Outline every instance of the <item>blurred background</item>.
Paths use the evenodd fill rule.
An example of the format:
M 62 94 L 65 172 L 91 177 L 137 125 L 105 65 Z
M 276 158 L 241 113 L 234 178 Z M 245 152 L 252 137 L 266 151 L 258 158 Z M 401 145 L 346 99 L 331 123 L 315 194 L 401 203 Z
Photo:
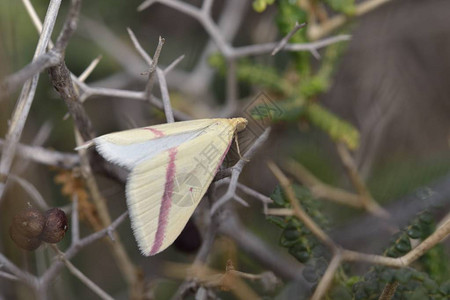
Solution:
M 449 212 L 450 202 L 450 101 L 450 58 L 450 2 L 442 0 L 355 1 L 351 0 L 299 1 L 280 0 L 268 1 L 217 0 L 212 2 L 211 17 L 220 31 L 219 35 L 188 14 L 161 3 L 155 3 L 138 13 L 137 8 L 142 1 L 83 1 L 78 28 L 66 50 L 65 61 L 72 74 L 80 75 L 96 57 L 101 56 L 101 61 L 86 81 L 89 86 L 142 91 L 146 84 L 148 67 L 134 47 L 126 28 L 131 29 L 147 53 L 153 56 L 160 35 L 166 39 L 158 62 L 162 69 L 184 54 L 183 60 L 166 77 L 173 108 L 194 119 L 224 116 L 253 116 L 248 106 L 258 102 L 262 91 L 281 114 L 276 116 L 267 115 L 273 128 L 269 140 L 244 169 L 239 181 L 266 196 L 271 196 L 279 183 L 265 165 L 268 158 L 282 164 L 289 157 L 300 163 L 324 183 L 352 191 L 353 187 L 336 149 L 336 143 L 344 143 L 352 153 L 357 168 L 374 200 L 386 209 L 401 227 L 407 225 L 421 210 L 438 205 L 440 209 L 431 211 L 437 222 Z M 22 145 L 37 143 L 46 148 L 75 154 L 74 123 L 66 116 L 67 108 L 43 72 L 40 78 L 35 98 L 21 138 Z M 334 239 L 349 249 L 381 254 L 389 245 L 392 233 L 376 218 L 361 210 L 318 199 L 318 211 L 327 221 L 325 226 Z M 23 4 L 12 0 L 0 0 L 0 74 L 2 78 L 22 68 L 32 60 L 39 36 Z M 146 102 L 133 99 L 95 96 L 87 99 L 84 106 L 98 135 L 116 131 L 166 122 L 164 112 Z M 141 267 L 148 298 L 170 299 L 182 280 L 168 276 L 164 271 L 164 262 L 192 263 L 196 253 L 183 251 L 183 242 L 154 257 L 143 257 L 139 253 L 127 219 L 117 230 L 133 264 Z M 0 252 L 22 268 L 39 275 L 52 263 L 52 252 L 43 246 L 34 252 L 21 251 L 9 238 L 8 229 L 12 216 L 33 201 L 20 185 L 11 182 L 0 202 Z M 99 241 L 79 253 L 72 261 L 82 272 L 115 298 L 124 299 L 130 295 L 106 243 Z M 269 52 L 235 59 L 231 71 L 229 60 L 215 45 L 219 38 L 235 48 L 278 41 L 292 29 L 296 21 L 309 23 L 290 38 L 290 43 L 314 42 L 329 37 L 351 34 L 350 40 L 333 43 L 317 50 L 320 57 L 308 51 L 297 52 L 281 51 L 273 57 Z M 267 219 L 260 202 L 247 196 L 248 208 L 234 202 L 229 204 L 246 230 L 270 249 L 301 270 L 304 266 L 279 242 L 283 231 Z M 62 191 L 62 177 L 70 171 L 31 162 L 17 155 L 11 172 L 32 183 L 50 207 L 69 207 L 71 198 Z M 224 272 L 227 260 L 232 259 L 236 269 L 255 274 L 271 270 L 237 241 L 224 235 L 217 235 L 208 266 Z M 308 298 L 314 283 L 299 284 L 292 278 L 274 271 L 283 282 L 267 292 L 257 283 L 249 283 L 259 296 L 277 299 Z M 94 298 L 98 297 L 65 269 L 52 286 L 50 296 L 56 299 Z M 97 179 L 113 219 L 126 210 L 124 185 L 99 173 Z M 19 92 L 0 99 L 0 138 L 4 141 Z M 0 277 L 0 299 L 33 299 L 31 291 Z M 422 266 L 416 267 L 440 283 L 450 279 L 449 248 L 448 240 L 440 247 L 442 269 L 437 274 Z M 189 242 L 205 233 L 201 208 L 194 218 Z M 53 36 L 56 40 L 71 3 L 63 1 Z M 348 274 L 363 276 L 371 267 L 367 265 L 349 267 Z M 32 1 L 38 15 L 43 20 L 48 1 Z M 345 21 L 331 31 L 325 30 L 333 18 L 341 16 Z M 82 236 L 93 232 L 88 221 L 81 219 Z M 233 299 L 235 294 L 217 289 L 215 293 L 224 299 Z M 236 72 L 236 93 L 232 88 L 226 74 Z M 200 10 L 204 1 L 180 1 Z M 372 9 L 358 10 L 364 2 L 376 3 Z M 71 244 L 69 233 L 60 245 L 62 249 Z M 155 83 L 154 92 L 160 96 L 159 86 Z M 346 299 L 350 293 L 332 299 Z

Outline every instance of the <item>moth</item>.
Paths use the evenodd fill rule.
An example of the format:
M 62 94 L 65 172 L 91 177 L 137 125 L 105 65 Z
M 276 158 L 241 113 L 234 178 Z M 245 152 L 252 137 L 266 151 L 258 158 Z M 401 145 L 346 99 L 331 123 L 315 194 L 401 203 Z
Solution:
M 244 129 L 247 124 L 247 120 L 243 118 L 236 118 L 228 119 L 203 119 L 163 124 L 111 133 L 96 138 L 81 147 L 85 148 L 95 143 L 96 150 L 108 161 L 130 170 L 126 184 L 126 199 L 134 235 L 142 254 L 146 256 L 154 255 L 162 251 L 172 244 L 181 232 L 208 188 L 225 157 L 231 145 L 235 133 Z

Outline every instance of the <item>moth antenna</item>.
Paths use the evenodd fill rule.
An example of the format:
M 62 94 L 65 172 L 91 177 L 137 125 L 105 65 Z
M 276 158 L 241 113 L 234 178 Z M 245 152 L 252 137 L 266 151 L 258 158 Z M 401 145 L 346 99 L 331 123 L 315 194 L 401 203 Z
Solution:
M 94 141 L 92 140 L 89 141 L 81 145 L 77 146 L 74 150 L 78 151 L 81 150 L 85 150 L 94 145 Z

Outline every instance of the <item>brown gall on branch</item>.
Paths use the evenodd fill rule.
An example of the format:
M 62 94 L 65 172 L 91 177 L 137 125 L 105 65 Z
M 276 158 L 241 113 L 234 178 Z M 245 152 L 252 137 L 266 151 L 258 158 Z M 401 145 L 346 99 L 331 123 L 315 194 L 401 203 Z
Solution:
M 113 222 L 107 227 L 100 231 L 91 234 L 77 241 L 72 243 L 69 248 L 65 251 L 64 256 L 66 260 L 70 260 L 83 249 L 94 242 L 105 237 L 106 236 L 115 231 L 118 226 L 124 221 L 128 214 L 127 211 L 121 215 Z M 57 261 L 48 268 L 40 278 L 40 284 L 42 288 L 47 288 L 60 272 L 64 266 L 64 265 L 61 261 Z
M 50 266 L 39 278 L 27 272 L 20 269 L 1 253 L 0 254 L 0 265 L 26 284 L 36 291 L 41 295 L 46 295 L 46 292 L 49 286 L 59 273 L 64 265 L 61 261 L 57 261 Z M 104 237 L 115 230 L 124 220 L 127 215 L 127 211 L 120 216 L 109 226 L 84 238 L 72 243 L 71 245 L 64 254 L 65 259 L 69 260 L 90 244 Z

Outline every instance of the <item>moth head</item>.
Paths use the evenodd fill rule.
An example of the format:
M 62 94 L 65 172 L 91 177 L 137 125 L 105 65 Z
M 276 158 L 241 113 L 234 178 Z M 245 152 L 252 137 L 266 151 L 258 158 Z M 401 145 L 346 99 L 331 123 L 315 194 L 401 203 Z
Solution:
M 232 121 L 234 126 L 236 127 L 236 131 L 239 132 L 245 129 L 247 125 L 248 122 L 247 119 L 243 118 L 235 118 L 230 121 Z

